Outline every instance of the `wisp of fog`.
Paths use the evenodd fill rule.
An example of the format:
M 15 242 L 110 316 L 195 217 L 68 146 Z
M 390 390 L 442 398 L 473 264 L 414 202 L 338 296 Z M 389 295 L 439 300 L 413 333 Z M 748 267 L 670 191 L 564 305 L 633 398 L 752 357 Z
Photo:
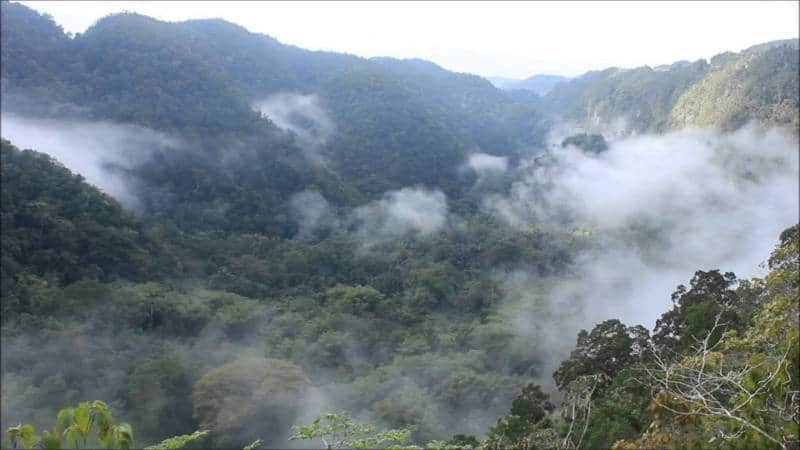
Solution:
M 319 151 L 333 133 L 335 128 L 333 122 L 320 104 L 317 95 L 306 95 L 289 92 L 280 92 L 269 96 L 259 101 L 254 102 L 253 108 L 265 116 L 281 129 L 294 133 L 306 155 L 313 162 L 320 162 L 322 158 Z
M 137 209 L 140 203 L 135 192 L 135 181 L 127 172 L 146 160 L 157 150 L 167 148 L 178 148 L 183 145 L 180 139 L 142 126 L 105 121 L 61 120 L 26 117 L 4 112 L 0 118 L 2 137 L 7 139 L 20 148 L 34 150 L 46 153 L 74 172 L 80 174 L 89 182 L 130 208 Z

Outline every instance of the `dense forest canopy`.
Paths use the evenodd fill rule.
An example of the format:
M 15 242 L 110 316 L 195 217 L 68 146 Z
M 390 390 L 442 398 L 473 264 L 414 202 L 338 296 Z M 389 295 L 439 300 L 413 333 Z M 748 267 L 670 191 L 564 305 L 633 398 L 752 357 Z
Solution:
M 480 76 L 456 73 L 420 59 L 368 58 L 296 48 L 222 20 L 161 21 L 129 12 L 104 17 L 83 33 L 70 36 L 49 17 L 17 3 L 1 2 L 2 171 L 1 412 L 2 447 L 61 448 L 281 447 L 580 448 L 797 448 L 800 356 L 798 330 L 798 173 L 798 40 L 772 42 L 705 60 L 631 69 L 609 68 L 574 78 L 539 76 L 499 89 Z

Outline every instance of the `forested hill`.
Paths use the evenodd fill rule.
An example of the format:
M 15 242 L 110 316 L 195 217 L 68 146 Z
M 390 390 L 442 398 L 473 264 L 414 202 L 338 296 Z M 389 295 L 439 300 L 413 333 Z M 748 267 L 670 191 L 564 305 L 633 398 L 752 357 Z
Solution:
M 250 198 L 248 203 L 282 206 L 291 191 L 288 184 L 274 186 L 288 178 L 292 189 L 315 183 L 327 198 L 343 205 L 381 196 L 384 191 L 417 184 L 437 186 L 449 194 L 460 192 L 465 186 L 457 171 L 471 153 L 483 151 L 502 156 L 517 156 L 523 149 L 542 144 L 545 124 L 533 107 L 510 99 L 482 78 L 449 72 L 429 63 L 383 59 L 367 60 L 351 56 L 301 50 L 218 19 L 168 23 L 129 13 L 106 17 L 85 32 L 69 39 L 55 23 L 22 6 L 3 2 L 3 109 L 22 114 L 60 118 L 109 119 L 189 136 L 191 153 L 202 154 L 173 168 L 169 154 L 157 165 L 139 170 L 150 189 L 142 193 L 145 205 L 153 212 L 183 217 L 183 212 L 164 209 L 162 198 L 166 195 L 198 212 L 184 223 L 206 228 L 218 227 L 218 222 L 206 223 L 216 207 L 192 197 L 169 181 L 179 177 L 188 185 L 203 185 L 211 178 L 226 184 L 234 168 L 247 191 L 262 187 L 248 184 L 252 179 L 269 187 L 263 199 Z M 275 217 L 270 225 L 256 218 L 242 224 L 241 229 L 268 226 L 277 231 L 288 226 Z M 253 109 L 258 106 L 282 127 L 294 131 L 293 143 Z M 240 203 L 230 187 L 215 190 L 216 203 Z M 223 154 L 245 142 L 257 142 L 249 153 L 226 159 Z M 235 168 L 215 162 L 235 160 Z M 350 188 L 341 185 L 341 179 L 349 180 Z M 241 170 L 256 172 L 242 177 Z
M 123 209 L 117 201 L 85 183 L 80 175 L 75 175 L 47 155 L 28 150 L 21 151 L 3 139 L 2 144 L 2 271 L 5 292 L 13 292 L 19 273 L 30 273 L 42 277 L 50 277 L 58 284 L 69 284 L 85 277 L 109 280 L 120 278 L 142 280 L 174 276 L 176 271 L 176 261 L 169 258 L 167 252 L 133 215 Z
M 797 299 L 797 85 L 796 41 L 770 43 L 705 61 L 631 70 L 610 69 L 559 82 L 543 97 L 526 90 L 500 90 L 476 75 L 454 73 L 422 59 L 369 58 L 297 48 L 218 19 L 168 23 L 128 12 L 104 17 L 83 33 L 70 37 L 51 19 L 17 3 L 1 2 L 0 83 L 2 98 L 2 288 L 0 296 L 2 447 L 63 448 L 82 440 L 85 447 L 136 448 L 182 434 L 158 447 L 237 448 L 259 439 L 265 448 L 316 447 L 323 436 L 335 446 L 369 448 L 413 442 L 433 448 L 684 448 L 701 444 L 717 448 L 797 447 Z M 739 414 L 732 418 L 706 413 L 683 385 L 669 384 L 665 372 L 698 375 L 731 374 L 701 381 L 721 386 L 703 401 Z M 686 343 L 705 339 L 714 349 L 706 355 Z
M 558 84 L 541 100 L 541 108 L 565 119 L 601 128 L 621 119 L 623 129 L 640 132 L 661 131 L 689 126 L 718 126 L 725 129 L 735 129 L 752 120 L 766 124 L 783 124 L 797 129 L 799 100 L 796 87 L 798 83 L 798 41 L 794 39 L 758 45 L 738 53 L 728 52 L 715 56 L 709 61 L 681 62 L 652 68 L 647 66 L 631 69 L 612 68 L 591 72 L 572 80 Z
M 559 84 L 567 81 L 571 78 L 557 75 L 534 75 L 522 80 L 495 79 L 494 84 L 498 87 L 505 90 L 527 90 L 536 93 L 537 95 L 544 96 Z

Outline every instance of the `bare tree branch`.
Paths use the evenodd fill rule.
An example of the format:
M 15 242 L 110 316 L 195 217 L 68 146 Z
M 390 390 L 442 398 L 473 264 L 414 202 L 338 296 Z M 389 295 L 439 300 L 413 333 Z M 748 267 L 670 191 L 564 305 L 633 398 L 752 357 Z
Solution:
M 790 347 L 780 354 L 768 355 L 756 364 L 722 360 L 722 355 L 713 351 L 722 343 L 722 338 L 711 345 L 711 336 L 727 324 L 721 322 L 718 314 L 712 327 L 703 339 L 694 347 L 695 354 L 671 363 L 651 345 L 653 356 L 651 363 L 640 366 L 646 378 L 633 377 L 639 383 L 657 386 L 668 398 L 686 406 L 686 410 L 680 410 L 660 400 L 661 396 L 656 396 L 654 400 L 659 407 L 679 416 L 696 415 L 736 422 L 739 426 L 734 433 L 716 430 L 721 439 L 730 439 L 740 436 L 747 428 L 786 450 L 786 436 L 782 436 L 782 426 L 771 433 L 750 420 L 744 413 L 747 408 L 763 412 L 778 420 L 798 422 L 800 415 L 798 403 L 800 392 L 790 390 L 781 399 L 775 398 L 772 389 L 775 379 L 784 374 L 789 381 L 793 378 L 789 370 Z M 755 377 L 749 376 L 764 370 L 765 374 Z M 755 378 L 755 386 L 748 388 Z M 709 370 L 716 365 L 717 370 Z M 792 385 L 787 381 L 784 385 Z

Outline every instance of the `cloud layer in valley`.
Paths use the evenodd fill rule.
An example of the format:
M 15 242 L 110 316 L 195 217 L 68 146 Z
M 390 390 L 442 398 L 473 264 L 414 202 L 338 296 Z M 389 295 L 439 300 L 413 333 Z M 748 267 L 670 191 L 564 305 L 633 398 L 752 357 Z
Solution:
M 523 165 L 523 176 L 506 195 L 491 195 L 484 198 L 484 209 L 520 229 L 553 225 L 570 228 L 575 235 L 591 236 L 592 248 L 581 253 L 571 270 L 574 275 L 544 282 L 522 272 L 503 278 L 508 297 L 529 310 L 529 314 L 517 310 L 513 319 L 520 336 L 549 343 L 555 350 L 554 362 L 565 356 L 574 344 L 574 332 L 610 318 L 651 327 L 659 316 L 670 308 L 670 295 L 678 284 L 687 284 L 696 270 L 734 271 L 739 278 L 764 275 L 759 265 L 767 259 L 781 231 L 798 221 L 798 138 L 782 129 L 761 130 L 750 125 L 735 132 L 723 134 L 711 129 L 691 129 L 660 135 L 634 136 L 611 142 L 609 151 L 598 155 L 585 153 L 576 148 L 554 148 L 548 158 L 538 158 Z M 542 301 L 542 285 L 548 291 Z

